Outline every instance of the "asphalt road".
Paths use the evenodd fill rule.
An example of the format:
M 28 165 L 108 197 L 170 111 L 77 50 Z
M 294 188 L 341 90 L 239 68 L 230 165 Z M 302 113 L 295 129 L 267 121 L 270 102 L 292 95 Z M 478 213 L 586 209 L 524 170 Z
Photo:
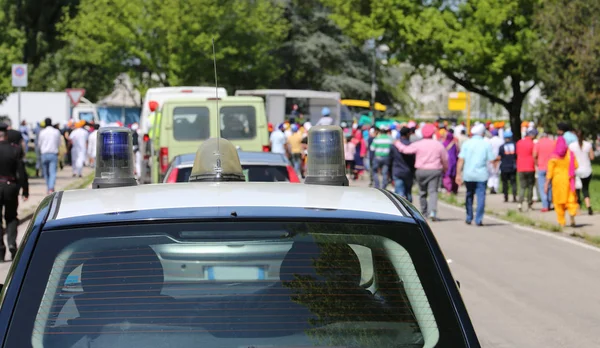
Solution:
M 584 246 L 569 239 L 560 239 L 553 234 L 537 233 L 496 220 L 485 218 L 485 227 L 467 226 L 463 223 L 464 214 L 461 209 L 443 206 L 438 210 L 442 221 L 431 224 L 433 229 L 454 274 L 461 284 L 461 291 L 483 347 L 509 347 L 600 347 L 600 336 L 595 333 L 600 320 L 600 249 Z M 10 262 L 0 263 L 0 279 L 4 279 L 10 266 Z M 19 239 L 27 227 L 26 223 L 19 227 Z
M 550 235 L 516 227 L 498 220 L 484 219 L 485 227 L 465 226 L 463 209 L 442 207 L 439 212 L 442 221 L 431 225 L 449 263 L 454 276 L 461 284 L 461 292 L 483 347 L 600 347 L 600 337 L 597 333 L 597 326 L 600 321 L 600 250 Z

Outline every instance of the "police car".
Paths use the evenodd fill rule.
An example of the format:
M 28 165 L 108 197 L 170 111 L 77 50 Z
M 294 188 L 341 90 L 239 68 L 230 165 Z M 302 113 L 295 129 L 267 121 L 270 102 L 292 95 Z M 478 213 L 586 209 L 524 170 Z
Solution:
M 4 347 L 60 348 L 210 347 L 479 347 L 479 343 L 456 284 L 441 251 L 425 220 L 411 204 L 384 190 L 349 187 L 345 174 L 341 128 L 333 126 L 313 127 L 309 134 L 309 163 L 305 184 L 286 186 L 284 193 L 277 184 L 245 182 L 236 148 L 223 138 L 211 138 L 199 148 L 189 184 L 136 186 L 132 167 L 131 134 L 124 128 L 104 128 L 99 131 L 96 176 L 92 190 L 58 192 L 45 198 L 34 215 L 1 293 L 0 340 Z

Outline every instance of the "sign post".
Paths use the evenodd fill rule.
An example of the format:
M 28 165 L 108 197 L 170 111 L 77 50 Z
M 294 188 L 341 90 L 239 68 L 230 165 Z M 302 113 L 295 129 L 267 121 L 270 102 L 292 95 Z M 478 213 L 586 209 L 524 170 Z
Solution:
M 83 88 L 67 88 L 65 91 L 71 100 L 71 104 L 73 107 L 77 106 L 85 94 L 85 89 Z
M 471 132 L 470 131 L 471 105 L 471 96 L 469 92 L 453 92 L 449 94 L 448 103 L 448 109 L 451 111 L 464 111 L 466 108 L 467 114 L 467 133 Z
M 21 87 L 27 87 L 28 83 L 28 73 L 27 64 L 12 64 L 12 86 L 17 87 L 18 91 L 18 122 L 20 127 L 21 119 Z

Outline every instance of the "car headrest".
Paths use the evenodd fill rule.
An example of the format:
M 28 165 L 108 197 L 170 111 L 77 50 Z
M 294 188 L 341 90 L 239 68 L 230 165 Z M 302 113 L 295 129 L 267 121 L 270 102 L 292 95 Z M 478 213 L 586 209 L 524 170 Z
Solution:
M 331 281 L 351 283 L 353 285 L 360 286 L 361 278 L 361 265 L 358 257 L 351 247 L 346 244 L 320 243 L 309 242 L 295 242 L 285 257 L 280 268 L 280 280 L 283 282 L 289 282 L 309 276 L 319 281 Z
M 103 296 L 117 295 L 122 296 L 126 293 L 130 296 L 134 297 L 138 296 L 157 295 L 161 292 L 164 280 L 163 267 L 157 255 L 151 247 L 147 246 L 129 249 L 108 250 L 95 253 L 93 258 L 84 262 L 81 273 L 81 282 L 85 293 L 97 293 Z

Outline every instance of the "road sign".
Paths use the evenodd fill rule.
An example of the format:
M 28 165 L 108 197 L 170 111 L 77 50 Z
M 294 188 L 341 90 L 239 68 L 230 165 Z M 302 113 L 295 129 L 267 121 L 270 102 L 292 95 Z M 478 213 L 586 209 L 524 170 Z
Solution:
M 67 93 L 70 99 L 73 106 L 77 106 L 81 99 L 85 94 L 85 89 L 79 88 L 75 88 L 73 89 L 66 89 L 66 93 Z
M 15 87 L 27 87 L 28 83 L 28 73 L 27 64 L 13 64 L 12 67 L 12 86 Z
M 448 101 L 448 109 L 451 111 L 462 111 L 466 109 L 467 107 L 467 93 L 465 92 L 453 92 L 449 94 Z

